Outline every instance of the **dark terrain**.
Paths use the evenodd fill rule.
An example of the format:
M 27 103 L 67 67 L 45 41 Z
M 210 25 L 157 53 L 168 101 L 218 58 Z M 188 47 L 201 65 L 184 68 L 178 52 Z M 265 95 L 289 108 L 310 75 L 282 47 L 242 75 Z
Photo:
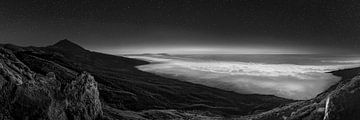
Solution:
M 347 69 L 330 72 L 333 74 L 342 77 L 342 80 L 337 83 L 333 85 L 325 91 L 321 93 L 314 98 L 313 99 L 295 102 L 287 105 L 275 108 L 272 110 L 257 114 L 242 117 L 235 119 L 242 120 L 359 120 L 360 116 L 360 73 L 360 68 L 350 68 L 352 69 Z
M 0 76 L 1 104 L 0 118 L 5 119 L 70 119 L 139 119 L 153 119 L 218 118 L 245 115 L 247 115 L 269 110 L 273 108 L 293 101 L 269 95 L 245 95 L 204 86 L 162 77 L 137 70 L 134 66 L 147 64 L 147 62 L 90 51 L 83 48 L 67 40 L 62 40 L 53 45 L 45 47 L 21 47 L 9 44 L 1 45 L 1 72 Z
M 21 47 L 9 44 L 0 45 L 0 107 L 0 120 L 87 120 L 96 119 L 100 120 L 125 119 L 253 119 L 266 120 L 287 119 L 298 120 L 302 119 L 321 120 L 325 115 L 327 120 L 353 119 L 360 116 L 355 113 L 360 113 L 358 100 L 360 100 L 360 78 L 355 76 L 360 72 L 359 68 L 336 71 L 332 74 L 344 77 L 341 81 L 311 100 L 297 101 L 285 99 L 269 95 L 241 94 L 162 77 L 137 70 L 135 66 L 149 63 L 142 61 L 128 58 L 89 51 L 67 40 L 62 40 L 55 44 L 45 47 Z

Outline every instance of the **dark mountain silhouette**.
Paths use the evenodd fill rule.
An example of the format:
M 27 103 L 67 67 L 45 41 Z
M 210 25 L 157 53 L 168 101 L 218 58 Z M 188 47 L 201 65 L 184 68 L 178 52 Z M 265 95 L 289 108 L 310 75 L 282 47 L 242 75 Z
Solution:
M 0 46 L 0 96 L 0 105 L 3 106 L 0 110 L 0 118 L 5 119 L 25 119 L 78 120 L 103 119 L 107 120 L 116 119 L 222 119 L 226 118 L 247 119 L 283 119 L 284 117 L 296 119 L 301 118 L 320 118 L 329 113 L 331 118 L 339 117 L 331 113 L 335 113 L 339 112 L 332 108 L 349 108 L 349 106 L 338 106 L 330 107 L 326 110 L 322 111 L 329 95 L 337 96 L 341 95 L 340 99 L 333 97 L 329 100 L 332 102 L 347 102 L 354 106 L 358 105 L 353 100 L 341 101 L 348 97 L 357 98 L 357 95 L 350 96 L 346 93 L 335 92 L 343 89 L 355 91 L 358 79 L 352 79 L 357 73 L 359 68 L 352 70 L 336 71 L 334 74 L 345 77 L 343 80 L 315 98 L 310 100 L 302 101 L 297 101 L 276 97 L 271 95 L 241 94 L 182 81 L 162 77 L 136 69 L 135 66 L 139 65 L 148 64 L 148 62 L 128 58 L 89 51 L 74 43 L 68 40 L 62 40 L 55 44 L 47 47 L 21 47 L 8 44 Z
M 61 40 L 56 43 L 53 45 L 49 46 L 49 48 L 60 49 L 66 51 L 71 51 L 75 52 L 84 51 L 88 51 L 82 47 L 81 46 L 74 43 L 66 39 L 63 40 Z

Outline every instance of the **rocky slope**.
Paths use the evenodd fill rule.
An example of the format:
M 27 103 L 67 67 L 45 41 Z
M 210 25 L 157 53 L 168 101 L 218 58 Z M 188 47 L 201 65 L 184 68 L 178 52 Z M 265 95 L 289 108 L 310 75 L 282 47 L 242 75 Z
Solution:
M 9 50 L 0 47 L 0 107 L 0 120 L 37 120 L 41 119 L 46 120 L 91 120 L 101 118 L 102 114 L 102 111 L 97 84 L 92 76 L 87 72 L 79 73 L 75 72 L 62 67 L 52 62 L 40 59 L 39 62 L 43 63 L 37 65 L 43 65 L 43 71 L 47 74 L 39 74 L 33 71 L 21 61 Z M 55 71 L 69 72 L 69 78 L 64 79 L 55 75 Z
M 152 74 L 140 71 L 134 67 L 138 65 L 147 64 L 147 62 L 116 56 L 89 51 L 67 40 L 63 40 L 53 45 L 45 47 L 21 47 L 9 44 L 1 45 L 2 62 L 0 82 L 1 88 L 1 107 L 0 116 L 5 119 L 62 119 L 66 120 L 105 119 L 208 119 L 215 119 L 232 116 L 246 115 L 268 110 L 277 106 L 292 102 L 294 101 L 268 95 L 244 95 L 218 89 L 162 77 Z
M 310 100 L 296 102 L 268 111 L 258 114 L 236 118 L 240 120 L 298 120 L 358 120 L 360 117 L 360 102 L 359 104 L 360 96 L 360 68 L 351 68 L 353 69 L 348 69 L 331 72 L 335 75 L 341 76 L 342 80 L 314 98 Z

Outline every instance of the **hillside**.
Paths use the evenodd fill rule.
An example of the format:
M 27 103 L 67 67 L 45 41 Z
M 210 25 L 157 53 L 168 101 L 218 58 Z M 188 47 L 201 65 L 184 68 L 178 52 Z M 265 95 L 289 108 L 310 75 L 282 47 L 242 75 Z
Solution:
M 233 118 L 240 120 L 358 120 L 360 116 L 360 103 L 358 102 L 360 99 L 360 68 L 354 68 L 350 69 L 347 69 L 330 72 L 333 74 L 342 77 L 342 80 L 337 83 L 338 84 L 333 85 L 325 91 L 320 94 L 316 97 L 312 99 L 303 101 L 296 102 L 261 113 L 242 117 L 240 118 Z
M 8 72 L 16 76 L 23 76 L 29 74 L 33 74 L 30 76 L 39 76 L 38 80 L 26 80 L 27 82 L 22 81 L 23 84 L 1 84 L 2 101 L 0 105 L 7 106 L 2 108 L 0 116 L 7 116 L 1 118 L 14 119 L 80 119 L 169 119 L 211 118 L 215 119 L 219 118 L 246 115 L 262 112 L 294 101 L 281 98 L 269 95 L 241 94 L 167 78 L 161 77 L 153 74 L 140 71 L 134 67 L 138 65 L 147 64 L 147 62 L 111 55 L 90 51 L 85 49 L 78 45 L 67 40 L 62 40 L 55 44 L 45 47 L 21 47 L 9 44 L 1 45 L 1 49 L 4 51 L 1 60 L 8 66 L 19 65 L 22 67 L 3 67 L 2 70 L 7 72 L 2 73 L 1 81 L 13 81 L 11 77 L 6 77 Z M 54 81 L 55 90 L 45 87 L 50 83 L 45 81 Z M 31 110 L 32 106 L 40 106 L 37 109 Z M 8 63 L 9 60 L 14 60 L 17 62 Z M 36 84 L 29 89 L 29 84 Z M 26 93 L 17 92 L 20 89 Z M 35 91 L 40 88 L 43 91 Z M 25 79 L 34 79 L 30 77 Z M 20 113 L 22 117 L 18 118 Z M 20 68 L 20 72 L 16 70 Z M 48 91 L 52 91 L 50 95 Z M 21 103 L 20 105 L 14 103 Z
M 0 45 L 0 106 L 0 120 L 7 120 L 101 120 L 107 120 L 128 119 L 132 120 L 161 119 L 226 119 L 249 120 L 355 120 L 360 117 L 360 105 L 358 101 L 360 97 L 360 68 L 345 69 L 331 72 L 333 74 L 342 77 L 341 81 L 326 90 L 313 99 L 300 101 L 289 100 L 269 95 L 241 94 L 167 78 L 140 71 L 134 67 L 138 65 L 148 64 L 147 62 L 133 59 L 90 51 L 68 40 L 62 40 L 55 44 L 45 47 L 22 47 L 9 44 Z

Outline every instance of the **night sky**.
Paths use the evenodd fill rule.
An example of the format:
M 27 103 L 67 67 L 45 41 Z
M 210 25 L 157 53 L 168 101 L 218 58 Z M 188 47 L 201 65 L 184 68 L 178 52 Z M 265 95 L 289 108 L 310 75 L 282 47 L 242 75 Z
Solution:
M 59 40 L 66 38 L 91 50 L 114 54 L 137 53 L 155 53 L 159 52 L 176 53 L 266 53 L 302 53 L 357 54 L 360 49 L 360 1 L 356 0 L 232 0 L 42 0 L 0 0 L 0 42 L 21 45 L 45 46 L 54 43 Z

